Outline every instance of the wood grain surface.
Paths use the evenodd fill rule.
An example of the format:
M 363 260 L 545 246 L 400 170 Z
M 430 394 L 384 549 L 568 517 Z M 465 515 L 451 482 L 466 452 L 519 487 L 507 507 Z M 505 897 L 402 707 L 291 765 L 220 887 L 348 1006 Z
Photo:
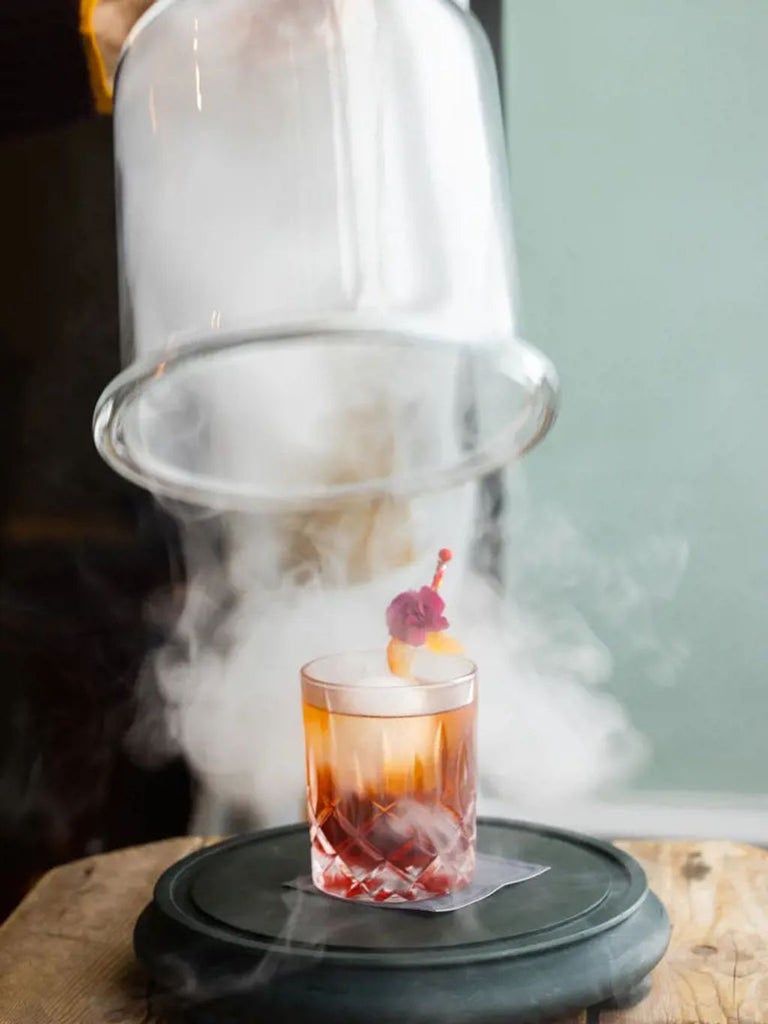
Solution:
M 150 897 L 154 880 L 172 862 L 214 840 L 182 838 L 98 856 L 61 867 L 44 876 L 0 930 L 0 1024 L 163 1024 L 149 985 L 133 957 L 130 938 L 136 917 Z M 652 886 L 669 910 L 674 930 L 670 951 L 654 973 L 651 992 L 636 1006 L 619 1010 L 593 1010 L 559 1024 L 768 1024 L 768 852 L 724 842 L 630 842 L 618 844 L 642 861 Z
M 648 874 L 650 884 L 667 908 L 674 927 L 670 950 L 653 975 L 653 986 L 650 995 L 634 1008 L 614 1013 L 600 1013 L 599 1024 L 768 1024 L 768 852 L 753 847 L 722 842 L 682 843 L 636 841 L 617 844 L 638 858 Z

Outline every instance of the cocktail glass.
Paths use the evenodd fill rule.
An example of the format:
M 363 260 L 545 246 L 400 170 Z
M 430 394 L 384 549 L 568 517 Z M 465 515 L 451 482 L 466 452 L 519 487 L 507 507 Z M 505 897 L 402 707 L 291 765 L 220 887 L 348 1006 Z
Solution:
M 362 902 L 391 903 L 419 900 L 451 893 L 471 882 L 475 865 L 476 825 L 476 666 L 464 656 L 439 654 L 419 649 L 414 658 L 410 680 L 391 675 L 384 652 L 350 652 L 319 658 L 301 669 L 312 871 L 314 886 L 328 894 Z

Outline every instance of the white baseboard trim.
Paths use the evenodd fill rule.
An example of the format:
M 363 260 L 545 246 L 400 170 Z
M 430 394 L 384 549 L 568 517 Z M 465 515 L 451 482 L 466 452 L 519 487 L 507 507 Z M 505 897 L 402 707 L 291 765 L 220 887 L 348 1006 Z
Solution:
M 768 846 L 768 795 L 746 796 L 723 793 L 709 794 L 662 791 L 636 791 L 619 797 L 539 802 L 535 804 L 479 798 L 480 815 L 538 822 L 609 838 L 661 838 L 724 839 Z M 225 799 L 204 789 L 198 800 L 190 831 L 194 834 L 214 835 L 285 823 L 281 821 L 260 822 L 255 816 L 251 822 L 243 808 L 236 809 Z M 294 814 L 286 817 L 285 822 L 296 819 Z
M 495 799 L 479 799 L 479 811 L 481 815 L 507 817 L 548 823 L 564 828 L 608 837 L 722 839 L 768 845 L 768 795 L 748 796 L 723 793 L 708 794 L 660 791 L 630 792 L 620 798 L 615 797 L 540 803 L 533 805 Z

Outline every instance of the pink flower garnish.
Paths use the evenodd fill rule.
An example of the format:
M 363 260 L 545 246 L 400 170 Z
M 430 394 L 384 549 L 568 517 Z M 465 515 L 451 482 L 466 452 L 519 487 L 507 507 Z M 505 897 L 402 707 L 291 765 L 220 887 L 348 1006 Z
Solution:
M 390 604 L 386 613 L 386 620 L 390 635 L 396 639 L 411 646 L 421 646 L 426 642 L 427 634 L 444 630 L 449 626 L 448 620 L 442 614 L 446 604 L 436 591 L 428 586 L 423 586 L 420 590 L 408 591 L 399 594 Z

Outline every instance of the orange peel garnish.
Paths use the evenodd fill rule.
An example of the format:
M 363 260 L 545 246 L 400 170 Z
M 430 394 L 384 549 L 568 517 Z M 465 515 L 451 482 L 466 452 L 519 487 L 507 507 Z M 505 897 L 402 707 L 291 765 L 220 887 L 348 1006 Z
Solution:
M 442 632 L 436 632 L 427 634 L 425 646 L 434 653 L 441 654 L 464 654 L 464 649 L 460 642 Z
M 387 647 L 387 661 L 389 669 L 393 675 L 407 679 L 412 679 L 412 668 L 413 660 L 416 648 L 392 637 Z

